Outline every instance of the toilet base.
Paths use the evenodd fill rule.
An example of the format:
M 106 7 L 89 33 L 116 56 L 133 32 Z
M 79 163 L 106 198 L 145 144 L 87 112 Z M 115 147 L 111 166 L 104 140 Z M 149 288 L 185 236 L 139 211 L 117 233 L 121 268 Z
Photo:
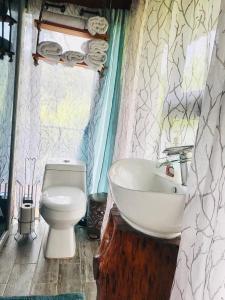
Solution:
M 66 229 L 55 229 L 51 227 L 50 226 L 45 240 L 44 250 L 44 253 L 45 257 L 50 259 L 57 258 L 71 258 L 75 256 L 76 246 L 74 227 L 72 226 Z

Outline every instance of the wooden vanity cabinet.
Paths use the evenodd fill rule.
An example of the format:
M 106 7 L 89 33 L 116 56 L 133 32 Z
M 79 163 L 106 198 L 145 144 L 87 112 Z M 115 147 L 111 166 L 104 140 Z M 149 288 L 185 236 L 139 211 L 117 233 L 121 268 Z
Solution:
M 172 285 L 174 276 L 179 245 L 179 238 L 172 240 L 158 239 L 145 235 L 134 229 L 123 220 L 118 210 L 115 205 L 111 211 L 107 227 L 101 242 L 98 255 L 94 259 L 93 263 L 94 267 L 94 274 L 97 285 L 97 300 L 169 300 Z

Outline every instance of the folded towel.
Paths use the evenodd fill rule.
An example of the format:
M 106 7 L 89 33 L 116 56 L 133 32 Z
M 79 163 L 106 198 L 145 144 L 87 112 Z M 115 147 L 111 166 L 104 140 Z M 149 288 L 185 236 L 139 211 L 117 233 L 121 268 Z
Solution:
M 94 35 L 99 34 L 105 34 L 107 32 L 109 24 L 108 23 L 107 19 L 103 17 L 96 16 L 88 19 L 87 24 L 87 28 L 90 34 L 94 36 Z
M 59 24 L 81 29 L 85 29 L 86 24 L 86 20 L 84 18 L 71 16 L 57 13 L 50 12 L 48 11 L 44 11 L 42 15 L 42 19 L 45 21 L 48 21 Z
M 56 63 L 59 62 L 60 58 L 60 56 L 62 53 L 62 48 L 58 43 L 50 41 L 44 41 L 40 43 L 39 44 L 37 48 L 37 53 L 38 53 L 42 56 L 48 58 L 48 60 L 49 60 Z
M 102 52 L 97 52 L 93 53 L 91 52 L 87 54 L 86 55 L 84 61 L 91 69 L 97 70 L 101 70 L 101 69 L 107 60 L 107 54 Z
M 109 43 L 103 40 L 97 39 L 95 40 L 90 40 L 82 44 L 81 48 L 85 53 L 94 52 L 105 52 L 107 51 L 109 46 L 108 44 Z
M 61 57 L 62 61 L 66 64 L 65 65 L 73 67 L 78 63 L 82 63 L 84 60 L 84 54 L 80 52 L 76 51 L 67 51 L 61 55 Z
M 39 44 L 37 50 L 39 54 L 44 56 L 49 55 L 61 55 L 62 53 L 62 48 L 58 43 L 50 41 L 44 41 L 40 43 Z
M 57 64 L 60 62 L 60 55 L 55 56 L 57 55 L 46 55 L 45 58 L 47 58 L 46 63 L 48 63 L 52 65 Z

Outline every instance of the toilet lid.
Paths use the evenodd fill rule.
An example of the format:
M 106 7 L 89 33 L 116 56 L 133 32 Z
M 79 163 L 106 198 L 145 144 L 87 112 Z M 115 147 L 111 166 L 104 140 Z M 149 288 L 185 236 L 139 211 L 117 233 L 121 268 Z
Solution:
M 56 210 L 59 211 L 64 211 L 77 210 L 75 211 L 86 209 L 86 196 L 84 192 L 80 189 L 75 187 L 58 186 L 56 187 L 50 187 L 45 190 L 42 195 L 41 201 L 41 205 L 43 205 L 50 209 Z

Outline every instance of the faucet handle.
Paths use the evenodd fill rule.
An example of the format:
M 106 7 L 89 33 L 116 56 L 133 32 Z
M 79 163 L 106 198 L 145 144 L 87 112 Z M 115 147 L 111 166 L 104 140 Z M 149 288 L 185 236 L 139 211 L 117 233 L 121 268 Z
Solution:
M 184 153 L 187 153 L 191 152 L 194 146 L 192 145 L 188 145 L 186 146 L 179 146 L 166 148 L 166 149 L 162 152 L 169 156 L 171 155 L 175 155 L 179 154 L 180 155 Z

